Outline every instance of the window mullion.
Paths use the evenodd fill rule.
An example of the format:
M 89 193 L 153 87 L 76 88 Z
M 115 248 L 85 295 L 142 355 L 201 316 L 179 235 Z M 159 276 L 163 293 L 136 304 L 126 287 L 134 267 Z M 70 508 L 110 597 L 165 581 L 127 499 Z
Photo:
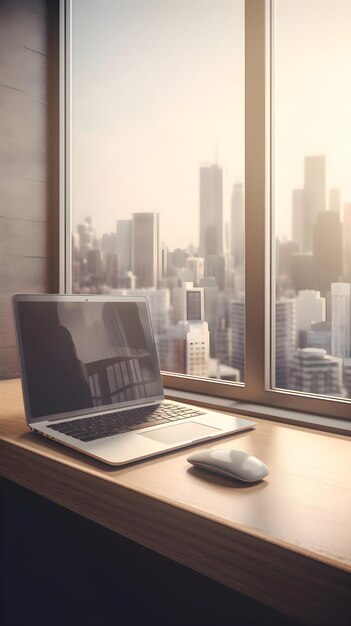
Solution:
M 266 125 L 265 66 L 265 0 L 250 0 L 245 2 L 245 200 L 245 314 L 245 384 L 247 397 L 252 401 L 260 402 L 264 393 L 265 367 L 265 199 Z

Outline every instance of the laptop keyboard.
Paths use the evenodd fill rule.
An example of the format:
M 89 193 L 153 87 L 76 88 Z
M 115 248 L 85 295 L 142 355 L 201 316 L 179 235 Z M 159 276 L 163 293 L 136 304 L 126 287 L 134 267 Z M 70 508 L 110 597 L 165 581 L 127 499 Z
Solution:
M 87 442 L 119 434 L 152 426 L 198 416 L 206 414 L 205 412 L 165 401 L 156 407 L 144 407 L 122 411 L 115 413 L 106 413 L 90 417 L 67 421 L 62 422 L 48 426 L 48 428 L 72 437 L 81 441 Z

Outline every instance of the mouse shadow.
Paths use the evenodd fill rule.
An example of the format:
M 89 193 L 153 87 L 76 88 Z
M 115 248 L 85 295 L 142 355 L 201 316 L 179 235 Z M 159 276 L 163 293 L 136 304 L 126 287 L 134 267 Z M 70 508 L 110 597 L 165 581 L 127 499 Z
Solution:
M 251 482 L 244 482 L 237 479 L 219 475 L 207 470 L 198 468 L 192 466 L 187 469 L 187 471 L 190 475 L 194 476 L 204 482 L 219 486 L 237 490 L 238 489 L 249 490 L 255 488 L 256 491 L 263 489 L 269 485 L 265 479 L 261 479 L 257 481 Z

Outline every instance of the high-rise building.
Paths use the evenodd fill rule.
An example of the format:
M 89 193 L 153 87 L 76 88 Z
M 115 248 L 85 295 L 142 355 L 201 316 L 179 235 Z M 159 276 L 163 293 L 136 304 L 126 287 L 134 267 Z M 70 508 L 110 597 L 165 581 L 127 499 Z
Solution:
M 302 349 L 297 349 L 291 359 L 289 366 L 289 389 L 301 391 L 306 393 L 337 396 L 341 394 L 341 359 L 328 355 L 325 350 L 316 348 L 304 348 Z
M 217 337 L 217 330 L 219 306 L 220 302 L 219 293 L 219 288 L 214 277 L 206 277 L 201 280 L 199 286 L 204 289 L 204 315 L 209 327 L 210 337 L 210 353 L 211 357 L 218 357 L 216 345 Z
M 184 319 L 187 323 L 186 330 L 186 373 L 189 375 L 205 377 L 209 377 L 210 357 L 210 339 L 208 325 L 205 321 L 204 304 L 204 290 L 201 288 L 196 288 L 189 284 L 184 284 L 184 303 L 185 307 L 184 314 Z
M 161 266 L 160 270 L 161 277 L 166 277 L 168 274 L 168 260 L 169 254 L 168 247 L 167 247 L 164 242 L 161 247 Z
M 332 334 L 332 348 L 331 352 L 333 356 L 344 358 L 349 358 L 351 354 L 350 350 L 351 346 L 350 341 L 350 315 L 351 309 L 350 305 L 351 287 L 350 283 L 332 283 L 331 288 L 331 312 Z
M 304 248 L 304 189 L 294 189 L 292 192 L 292 221 L 293 239 L 294 243 L 298 245 L 298 251 L 302 251 Z
M 347 203 L 344 208 L 343 231 L 343 279 L 347 282 L 351 282 L 351 203 Z
M 313 227 L 316 221 L 318 213 L 325 211 L 326 207 L 326 164 L 324 155 L 318 155 L 305 157 L 304 182 L 304 214 L 303 237 L 303 251 L 312 251 Z
M 142 288 L 147 287 L 157 287 L 158 283 L 160 267 L 159 223 L 159 216 L 157 213 L 145 212 L 141 213 L 133 213 L 132 220 L 132 269 L 137 281 L 137 287 Z
M 156 344 L 161 371 L 169 372 L 181 373 L 186 374 L 186 339 L 185 324 L 181 322 L 175 326 L 171 326 L 166 333 L 156 336 Z
M 130 271 L 131 271 L 132 265 L 131 252 L 132 254 L 132 220 L 118 220 L 116 226 L 116 248 L 118 256 L 119 273 L 121 276 Z
M 116 233 L 104 233 L 102 236 L 101 242 L 101 246 L 102 258 L 105 262 L 109 254 L 114 254 L 116 251 Z
M 303 290 L 314 289 L 315 283 L 314 272 L 315 268 L 314 263 L 314 258 L 312 252 L 292 254 L 291 261 L 291 282 L 296 292 Z
M 104 261 L 105 271 L 104 273 L 105 283 L 115 289 L 118 285 L 118 258 L 117 254 L 112 252 L 108 252 Z
M 222 168 L 215 164 L 200 167 L 200 255 L 204 257 L 210 254 L 223 254 L 223 179 Z
M 295 241 L 291 241 L 281 242 L 277 241 L 277 256 L 276 254 L 277 262 L 277 276 L 285 276 L 291 280 L 292 276 L 292 256 L 297 253 L 299 248 L 297 243 Z
M 326 303 L 325 298 L 321 297 L 320 292 L 312 290 L 303 290 L 298 292 L 296 299 L 296 321 L 297 341 L 298 347 L 305 347 L 306 343 L 306 337 L 307 333 L 311 328 L 311 324 L 325 321 L 326 317 Z
M 331 188 L 329 192 L 329 210 L 335 212 L 338 216 L 340 220 L 340 217 L 341 204 L 340 195 L 340 190 L 337 188 Z
M 225 269 L 225 260 L 224 256 L 216 255 L 207 255 L 205 258 L 205 271 L 204 273 L 205 277 L 214 277 L 219 288 L 223 290 L 225 286 L 225 278 L 226 274 Z
M 244 356 L 245 354 L 245 337 L 244 333 L 245 327 L 245 308 L 244 299 L 231 299 L 228 304 L 228 311 L 230 335 L 229 336 L 230 340 L 229 351 L 232 357 L 231 366 L 239 370 L 240 374 L 240 381 L 244 382 L 245 366 Z
M 350 398 L 351 396 L 351 358 L 348 358 L 343 360 L 343 381 L 344 389 L 346 397 Z
M 276 301 L 275 332 L 275 386 L 278 388 L 289 388 L 289 364 L 296 347 L 296 306 L 295 299 L 286 298 L 282 298 Z
M 94 247 L 95 233 L 92 227 L 92 221 L 90 217 L 87 217 L 82 224 L 78 224 L 77 231 L 79 236 L 80 256 L 82 260 L 85 260 L 87 256 L 87 251 Z
M 197 287 L 204 276 L 204 261 L 203 257 L 188 257 L 186 260 L 186 269 L 190 271 L 192 275 L 192 281 Z
M 242 183 L 234 184 L 231 201 L 231 252 L 235 266 L 244 264 L 245 248 L 245 217 L 244 194 L 244 188 Z
M 167 332 L 157 338 L 157 343 L 161 367 L 168 370 L 195 376 L 208 377 L 210 369 L 210 336 L 207 322 L 204 319 L 204 289 L 193 287 L 193 283 L 185 283 L 175 291 L 178 310 L 177 316 L 179 321 L 176 325 L 168 328 Z M 183 317 L 179 320 L 180 310 Z M 173 304 L 175 294 L 173 292 Z
M 325 350 L 327 354 L 331 354 L 331 321 L 323 321 L 321 322 L 316 322 L 311 324 L 310 330 L 307 331 L 306 336 L 306 346 L 309 347 L 321 348 Z
M 323 296 L 330 290 L 330 286 L 332 282 L 336 282 L 342 278 L 342 243 L 342 225 L 337 213 L 330 211 L 326 211 L 318 213 L 317 220 L 313 228 L 313 246 L 314 270 L 315 286 L 320 291 Z
M 97 276 L 101 276 L 101 254 L 99 249 L 93 248 L 95 249 L 88 249 L 87 252 L 87 259 L 88 273 L 93 274 Z

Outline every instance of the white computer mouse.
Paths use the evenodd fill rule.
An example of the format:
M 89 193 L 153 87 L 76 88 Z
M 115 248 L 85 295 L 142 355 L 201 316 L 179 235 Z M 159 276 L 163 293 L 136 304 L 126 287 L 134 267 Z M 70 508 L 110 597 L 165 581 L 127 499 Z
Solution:
M 255 482 L 260 480 L 267 476 L 269 471 L 266 465 L 257 458 L 243 451 L 232 449 L 209 449 L 190 455 L 186 460 L 196 467 L 210 471 L 231 478 L 246 482 Z

